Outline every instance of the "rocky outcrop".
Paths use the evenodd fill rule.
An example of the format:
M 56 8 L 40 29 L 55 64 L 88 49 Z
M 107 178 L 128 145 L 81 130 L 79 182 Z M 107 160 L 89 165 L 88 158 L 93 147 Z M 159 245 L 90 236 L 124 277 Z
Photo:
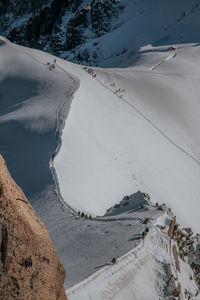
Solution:
M 172 238 L 174 231 L 176 223 L 176 217 L 174 217 L 174 218 L 171 222 L 168 232 L 169 237 Z
M 176 221 L 176 216 L 171 221 L 168 232 L 172 246 L 172 250 L 175 262 L 175 266 L 177 271 L 181 274 L 180 263 L 179 258 L 185 263 L 191 267 L 193 274 L 190 279 L 191 281 L 194 280 L 198 288 L 196 292 L 194 296 L 186 287 L 185 289 L 185 295 L 189 299 L 193 299 L 193 297 L 199 296 L 200 282 L 200 255 L 199 257 L 200 249 L 200 234 L 193 235 L 193 232 L 191 228 L 180 228 L 180 225 Z M 181 285 L 180 282 L 172 294 L 174 297 L 178 297 L 181 293 Z
M 52 243 L 46 227 L 37 216 L 35 212 L 22 191 L 11 178 L 4 160 L 0 154 L 0 300 L 9 300 L 13 299 L 22 300 L 67 300 L 63 286 L 65 276 L 65 271 L 61 263 L 58 258 L 56 250 Z
M 181 285 L 179 282 L 178 285 L 174 291 L 173 294 L 174 297 L 179 297 L 179 296 L 181 293 Z
M 105 216 L 112 216 L 120 214 L 126 212 L 126 211 L 137 210 L 145 208 L 145 206 L 151 205 L 150 199 L 149 195 L 140 191 L 129 196 L 128 195 L 123 198 L 120 202 L 119 204 L 116 204 L 112 207 L 107 210 Z M 145 221 L 148 223 L 148 220 Z

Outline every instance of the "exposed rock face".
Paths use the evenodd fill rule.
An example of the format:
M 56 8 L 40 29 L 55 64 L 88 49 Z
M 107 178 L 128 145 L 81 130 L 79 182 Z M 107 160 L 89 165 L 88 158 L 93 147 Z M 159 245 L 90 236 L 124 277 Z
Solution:
M 181 285 L 179 282 L 178 285 L 174 291 L 173 294 L 174 297 L 179 297 L 179 296 L 181 293 Z
M 176 218 L 175 216 L 171 223 L 169 229 L 168 234 L 170 238 L 172 238 L 174 231 L 176 223 Z
M 63 286 L 64 280 L 66 275 L 63 267 L 58 258 L 56 250 L 52 243 L 46 227 L 37 216 L 35 212 L 22 191 L 11 178 L 4 160 L 0 154 L 0 300 L 6 300 L 16 299 L 21 300 L 67 300 Z
M 195 295 L 190 292 L 186 287 L 185 290 L 185 295 L 189 299 L 193 299 L 193 297 L 197 297 L 199 295 L 200 281 L 200 255 L 199 257 L 200 249 L 200 234 L 193 236 L 193 232 L 191 228 L 186 228 L 180 229 L 178 224 L 176 222 L 176 217 L 174 217 L 170 224 L 168 232 L 169 237 L 171 242 L 176 243 L 172 245 L 172 250 L 175 262 L 176 270 L 181 273 L 179 256 L 184 263 L 188 263 L 193 271 L 193 275 L 191 276 L 190 280 L 194 280 L 198 288 L 196 291 Z M 179 297 L 181 293 L 181 285 L 179 282 L 177 286 L 173 291 L 172 296 Z

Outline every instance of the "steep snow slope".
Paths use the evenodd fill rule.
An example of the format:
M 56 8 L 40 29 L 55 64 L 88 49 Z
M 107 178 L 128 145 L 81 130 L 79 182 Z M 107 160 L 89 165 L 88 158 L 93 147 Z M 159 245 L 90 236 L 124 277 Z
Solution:
M 36 52 L 20 47 L 14 45 L 1 38 L 0 41 L 0 87 L 0 135 L 1 137 L 0 150 L 6 159 L 12 174 L 27 195 L 31 197 L 41 192 L 50 185 L 55 185 L 54 180 L 49 165 L 49 163 L 60 142 L 59 133 L 62 128 L 65 119 L 68 112 L 73 94 L 78 86 L 78 79 L 73 78 L 70 74 L 61 74 L 55 70 L 51 72 L 48 65 L 45 66 L 46 60 L 41 61 L 42 55 L 40 52 Z M 44 53 L 43 57 L 48 57 Z
M 67 69 L 73 74 L 78 74 L 80 81 L 80 88 L 76 94 L 69 114 L 63 134 L 63 145 L 55 161 L 55 165 L 63 197 L 73 208 L 96 214 L 104 214 L 105 210 L 122 198 L 125 193 L 129 194 L 133 191 L 142 190 L 149 192 L 155 201 L 168 203 L 174 210 L 184 225 L 191 226 L 194 230 L 199 231 L 199 216 L 198 211 L 200 187 L 198 183 L 200 178 L 199 125 L 198 111 L 200 107 L 199 98 L 199 74 L 200 70 L 196 61 L 200 53 L 200 47 L 190 45 L 180 46 L 176 45 L 176 50 L 166 47 L 145 52 L 133 67 L 117 69 L 82 69 L 78 66 L 68 65 Z M 56 64 L 66 68 L 64 63 L 60 60 Z

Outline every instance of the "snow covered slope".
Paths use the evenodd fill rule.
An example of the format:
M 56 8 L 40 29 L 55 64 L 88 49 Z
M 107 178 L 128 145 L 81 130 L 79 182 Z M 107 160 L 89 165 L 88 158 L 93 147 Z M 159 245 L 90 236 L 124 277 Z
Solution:
M 56 70 L 49 71 L 50 66 L 46 64 L 50 56 L 46 54 L 14 45 L 2 38 L 0 40 L 0 135 L 1 137 L 0 150 L 6 159 L 12 174 L 16 181 L 21 186 L 29 198 L 41 192 L 50 185 L 55 185 L 53 177 L 49 165 L 50 161 L 56 150 L 60 142 L 59 136 L 69 109 L 73 93 L 78 88 L 78 79 L 73 78 L 70 74 L 63 74 Z
M 200 47 L 191 45 L 176 46 L 175 50 L 168 47 L 156 48 L 146 51 L 132 67 L 117 69 L 90 69 L 72 65 L 67 66 L 60 60 L 56 63 L 80 78 L 80 87 L 75 96 L 66 124 L 63 134 L 63 145 L 55 161 L 55 165 L 63 197 L 73 208 L 78 209 L 94 214 L 104 214 L 105 210 L 118 201 L 126 194 L 140 190 L 148 191 L 155 201 L 169 203 L 184 225 L 191 226 L 194 230 L 199 231 L 199 213 L 198 213 L 200 186 L 198 182 L 200 178 L 200 141 L 198 132 L 200 124 L 199 113 L 200 106 L 199 97 L 199 87 L 200 69 L 196 62 L 200 54 Z

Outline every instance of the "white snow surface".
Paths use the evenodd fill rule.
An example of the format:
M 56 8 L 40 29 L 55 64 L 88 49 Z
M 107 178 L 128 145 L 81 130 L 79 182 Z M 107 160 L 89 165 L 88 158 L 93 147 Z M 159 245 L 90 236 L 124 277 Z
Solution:
M 23 189 L 27 196 L 31 197 L 42 191 L 49 185 L 54 184 L 49 164 L 51 159 L 54 154 L 59 143 L 59 133 L 63 126 L 68 111 L 70 106 L 73 93 L 78 88 L 78 79 L 73 78 L 70 74 L 55 70 L 50 71 L 47 63 L 50 59 L 53 64 L 53 57 L 47 54 L 15 45 L 9 42 L 4 38 L 0 38 L 0 134 L 1 138 L 0 151 L 4 156 L 12 175 L 16 181 Z
M 199 114 L 200 104 L 199 97 L 200 89 L 199 85 L 200 69 L 196 62 L 200 54 L 200 47 L 192 44 L 176 45 L 172 48 L 168 47 L 154 48 L 141 54 L 136 63 L 130 64 L 128 68 L 112 69 L 101 69 L 85 70 L 78 66 L 58 60 L 56 64 L 80 78 L 80 87 L 75 95 L 62 137 L 62 147 L 55 160 L 55 165 L 62 195 L 66 202 L 75 209 L 102 216 L 108 208 L 122 199 L 124 195 L 141 190 L 149 193 L 155 201 L 167 203 L 178 216 L 179 220 L 186 226 L 191 226 L 195 231 L 199 231 L 199 214 L 198 210 L 200 189 L 198 182 L 200 178 L 200 148 L 199 127 L 200 123 Z

